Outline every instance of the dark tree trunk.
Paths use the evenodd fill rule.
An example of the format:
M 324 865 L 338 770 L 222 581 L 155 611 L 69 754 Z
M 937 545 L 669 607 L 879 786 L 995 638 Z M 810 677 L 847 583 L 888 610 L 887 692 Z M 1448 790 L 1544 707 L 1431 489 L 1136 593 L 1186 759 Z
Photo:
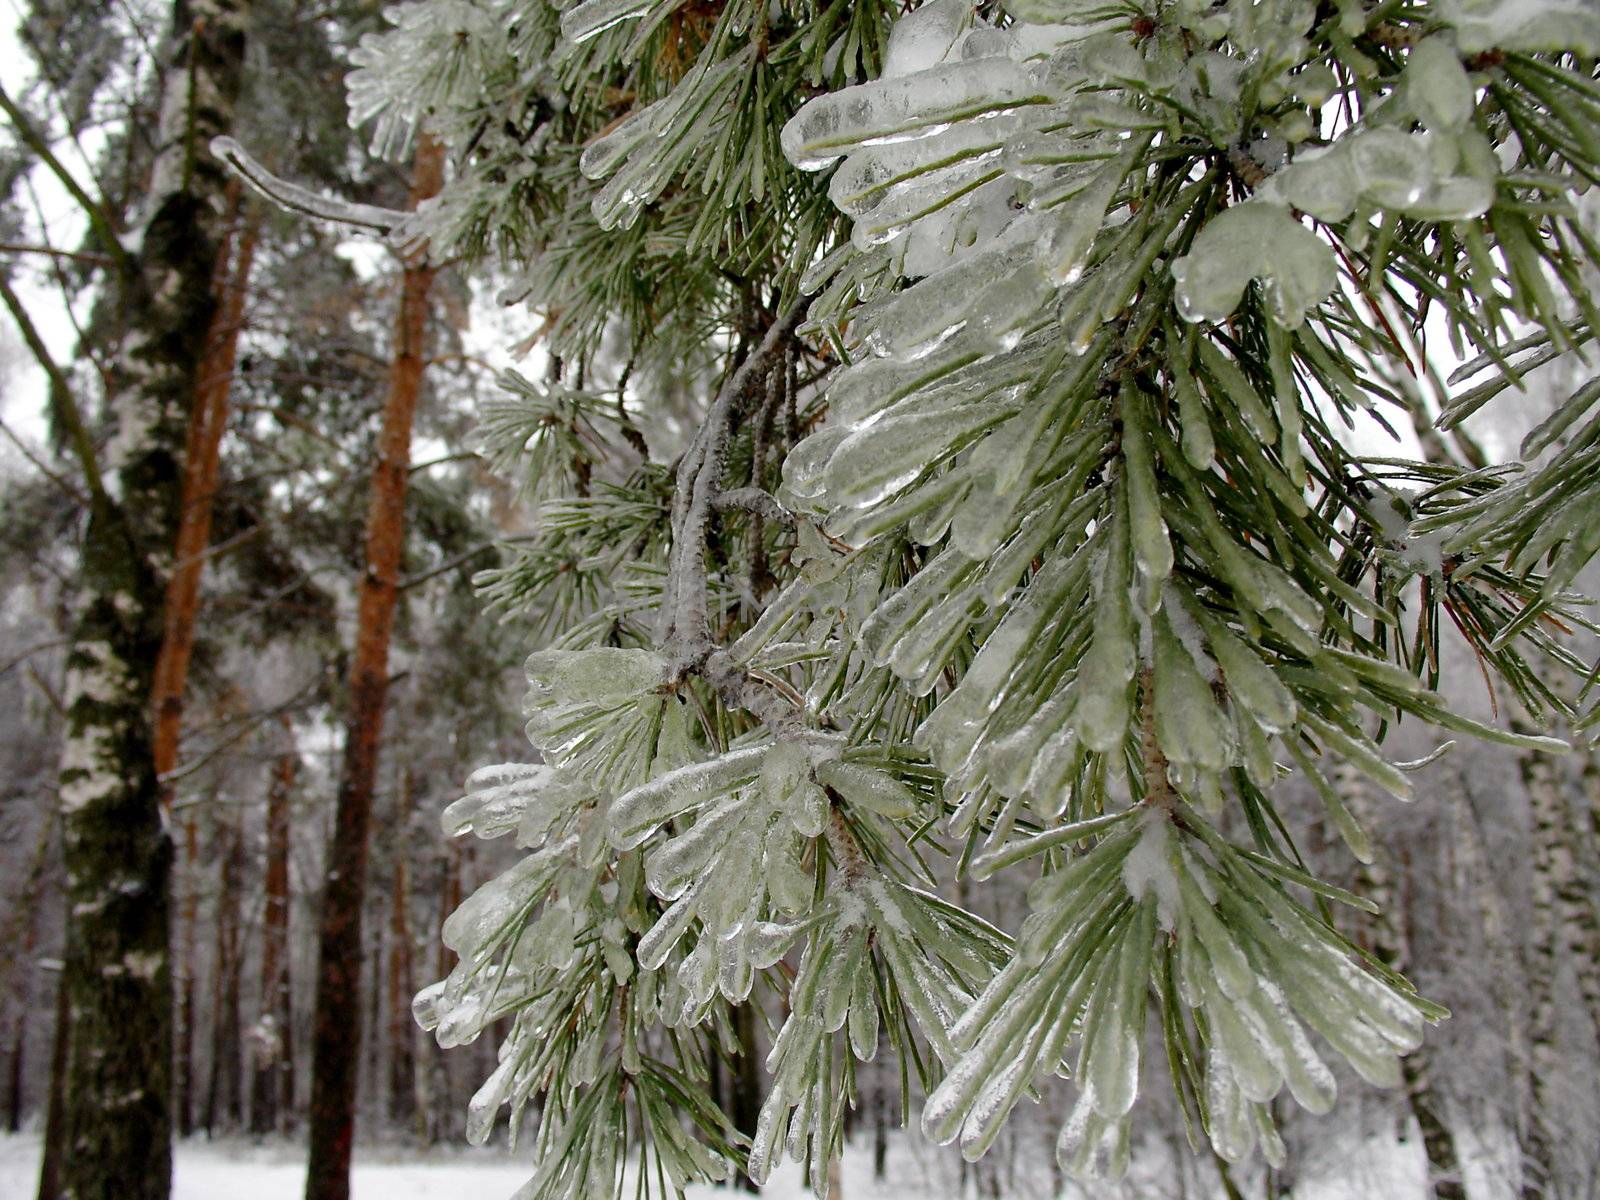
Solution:
M 414 980 L 407 851 L 409 840 L 404 836 L 412 804 L 412 778 L 409 769 L 404 772 L 396 821 L 397 839 L 391 900 L 388 984 L 389 1117 L 398 1125 L 411 1128 L 416 1118 L 414 1049 L 417 1027 L 411 1013 L 411 1001 L 415 988 Z
M 64 987 L 58 982 L 51 1056 L 51 1065 L 45 1128 L 42 1147 L 37 1200 L 59 1200 L 61 1193 L 61 1163 L 65 1121 L 65 1085 L 70 1033 L 70 1016 Z
M 873 1089 L 873 1178 L 880 1182 L 886 1180 L 888 1148 L 888 1104 L 885 1086 L 881 1078 L 875 1081 Z
M 749 1135 L 754 1134 L 762 1103 L 761 1081 L 755 1013 L 752 1004 L 740 1004 L 733 1009 L 732 1015 L 738 1046 L 738 1057 L 729 1076 L 729 1100 L 728 1115 L 737 1129 Z M 742 1172 L 738 1176 L 738 1188 L 755 1194 L 760 1188 Z
M 177 886 L 182 888 L 183 900 L 179 918 L 177 957 L 179 979 L 176 987 L 175 1072 L 174 1105 L 177 1132 L 181 1138 L 193 1133 L 194 1085 L 195 965 L 197 961 L 199 902 L 200 893 L 198 815 L 191 805 L 184 817 L 184 868 L 177 876 Z
M 7 1094 L 5 1127 L 7 1131 L 14 1134 L 20 1131 L 22 1118 L 23 1094 L 23 1070 L 26 1042 L 27 1013 L 25 1008 L 18 1016 L 15 1031 L 9 1051 L 9 1066 L 7 1074 Z
M 389 641 L 398 593 L 412 420 L 425 363 L 423 352 L 428 293 L 435 271 L 425 263 L 412 263 L 404 271 L 393 361 L 367 515 L 365 567 L 360 584 L 356 644 L 351 666 L 345 741 L 321 919 L 311 1073 L 310 1139 L 306 1200 L 348 1200 L 358 1065 L 360 1061 L 362 920 L 371 810 L 388 682 Z M 443 146 L 424 138 L 415 159 L 412 195 L 413 205 L 436 194 L 442 181 Z
M 251 1116 L 252 1132 L 261 1135 L 281 1129 L 293 1105 L 293 1053 L 291 1001 L 292 994 L 288 952 L 290 803 L 300 761 L 292 743 L 288 717 L 283 717 L 286 746 L 278 759 L 268 791 L 266 825 L 265 904 L 263 918 L 260 1009 L 253 1065 Z
M 240 986 L 241 964 L 240 913 L 239 899 L 242 882 L 242 852 L 240 831 L 233 825 L 221 831 L 221 858 L 216 909 L 216 942 L 212 1005 L 212 1035 L 210 1075 L 205 1126 L 208 1137 L 218 1129 L 233 1130 L 240 1125 L 241 1089 Z
M 15 1028 L 8 1054 L 5 1128 L 14 1134 L 20 1130 L 25 1102 L 25 1062 L 27 1054 L 27 1037 L 36 966 L 34 959 L 38 937 L 37 914 L 50 860 L 54 813 L 42 822 L 25 883 L 15 898 L 15 907 L 5 928 L 0 934 L 6 941 L 0 948 L 0 987 L 16 973 L 19 979 L 11 990 L 19 1002 Z

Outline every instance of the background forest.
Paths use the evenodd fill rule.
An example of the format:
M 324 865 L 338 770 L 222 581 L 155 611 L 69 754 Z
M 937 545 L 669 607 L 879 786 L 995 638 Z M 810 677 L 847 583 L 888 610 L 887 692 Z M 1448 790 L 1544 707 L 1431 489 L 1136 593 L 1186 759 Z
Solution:
M 463 1143 L 470 1098 L 492 1071 L 511 1017 L 471 1044 L 443 1051 L 413 1018 L 413 996 L 455 964 L 440 935 L 446 916 L 519 856 L 506 843 L 441 835 L 441 818 L 476 768 L 530 757 L 519 716 L 526 656 L 592 608 L 622 566 L 660 546 L 596 555 L 582 530 L 527 549 L 537 531 L 608 519 L 629 536 L 672 504 L 667 468 L 686 452 L 720 353 L 757 353 L 756 291 L 712 269 L 673 292 L 649 277 L 567 288 L 568 308 L 521 306 L 536 285 L 557 292 L 579 253 L 534 282 L 394 248 L 358 230 L 283 210 L 216 168 L 220 209 L 196 400 L 177 438 L 187 462 L 152 688 L 162 817 L 176 850 L 170 873 L 175 1120 L 180 1137 L 299 1145 L 337 1136 L 310 1085 L 314 1040 L 350 1041 L 358 1158 Z M 998 1196 L 1499 1196 L 1600 1198 L 1600 751 L 1559 756 L 1458 738 L 1409 722 L 1392 731 L 1385 751 L 1410 766 L 1415 801 L 1394 805 L 1354 771 L 1332 772 L 1331 787 L 1372 836 L 1374 862 L 1354 863 L 1327 797 L 1296 774 L 1275 793 L 1313 875 L 1376 901 L 1382 915 L 1341 909 L 1342 930 L 1453 1013 L 1405 1063 L 1402 1087 L 1377 1090 L 1340 1068 L 1341 1104 L 1328 1118 L 1281 1104 L 1282 1167 L 1189 1153 L 1177 1103 L 1156 1091 L 1128 1184 L 1068 1184 L 1052 1152 L 1069 1089 L 1022 1109 L 976 1165 L 902 1128 L 901 1067 L 891 1056 L 859 1065 L 843 1192 Z M 39 1200 L 59 1195 L 46 1131 L 66 1078 L 61 1030 L 64 924 L 75 900 L 63 850 L 59 778 L 73 606 L 85 513 L 96 506 L 83 449 L 116 441 L 108 396 L 150 333 L 119 281 L 126 257 L 156 253 L 140 209 L 162 182 L 162 110 L 177 43 L 208 68 L 204 5 L 132 1 L 15 0 L 0 107 L 0 673 L 0 1129 L 45 1142 Z M 437 141 L 350 122 L 345 79 L 385 17 L 366 0 L 250 0 L 249 36 L 230 71 L 230 133 L 274 175 L 375 210 L 412 210 L 438 192 L 445 153 Z M 1371 419 L 1349 435 L 1367 454 L 1409 454 L 1450 469 L 1501 463 L 1585 376 L 1581 363 L 1557 357 L 1530 377 L 1526 394 L 1441 435 L 1424 412 L 1395 430 Z M 771 1080 L 762 1064 L 787 1010 L 781 994 L 756 990 L 705 1062 L 708 1092 L 741 1130 L 751 1131 Z M 1460 639 L 1439 640 L 1438 688 L 1454 712 L 1508 728 L 1519 723 L 1517 701 Z M 593 305 L 631 322 L 717 293 L 708 328 L 676 328 L 672 354 L 573 338 Z M 1026 879 L 969 885 L 953 858 L 933 866 L 965 908 L 1007 930 L 1027 913 Z M 826 356 L 796 353 L 765 418 L 796 437 L 820 418 L 813 386 Z M 713 536 L 751 545 L 753 607 L 775 581 L 763 555 L 789 555 L 752 508 Z M 718 6 L 685 4 L 671 28 L 684 54 L 698 48 Z M 332 914 L 345 914 L 346 956 L 325 963 Z M 759 480 L 767 444 L 759 437 L 734 452 Z M 1594 660 L 1584 634 L 1566 629 L 1576 659 Z M 569 513 L 551 500 L 570 494 L 592 504 Z M 1527 1182 L 1530 1154 L 1551 1177 Z M 529 209 L 553 201 L 528 182 Z

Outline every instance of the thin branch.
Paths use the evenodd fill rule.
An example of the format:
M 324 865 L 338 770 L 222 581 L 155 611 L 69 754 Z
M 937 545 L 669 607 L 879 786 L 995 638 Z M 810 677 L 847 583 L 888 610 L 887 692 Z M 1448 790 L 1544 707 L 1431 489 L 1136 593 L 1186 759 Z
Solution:
M 241 722 L 240 728 L 197 758 L 185 763 L 161 776 L 162 785 L 170 785 L 197 772 L 249 735 L 267 721 L 299 707 L 312 692 L 320 680 L 320 674 L 283 702 L 268 709 L 251 714 Z M 177 803 L 174 808 L 187 807 L 182 803 Z
M 29 663 L 26 668 L 27 673 L 43 695 L 47 702 L 58 716 L 64 719 L 67 715 L 67 708 L 59 693 L 44 676 L 33 663 Z
M 58 418 L 66 425 L 70 441 L 81 465 L 90 497 L 97 500 L 105 499 L 106 494 L 100 470 L 88 429 L 66 376 L 55 362 L 44 342 L 8 281 L 0 275 L 0 298 L 10 312 L 31 352 L 50 380 L 52 405 Z
M 42 134 L 34 128 L 30 119 L 14 102 L 0 84 L 0 110 L 4 111 L 23 143 L 36 154 L 81 208 L 114 264 L 122 274 L 130 277 L 135 273 L 133 260 L 117 236 L 111 218 L 102 205 L 94 200 L 60 161 Z
M 713 509 L 719 511 L 737 510 L 754 514 L 759 517 L 790 525 L 796 522 L 796 516 L 784 508 L 772 494 L 761 488 L 752 486 L 734 489 L 714 495 L 711 502 Z
M 25 441 L 2 420 L 0 420 L 0 433 L 10 441 L 36 469 L 77 504 L 82 505 L 87 503 L 87 496 L 69 480 L 55 471 L 27 445 Z
M 36 654 L 55 648 L 70 644 L 73 639 L 69 636 L 51 639 L 34 645 L 9 659 L 4 664 L 0 664 L 0 677 L 8 673 Z
M 728 378 L 713 403 L 696 438 L 680 461 L 673 504 L 673 539 L 668 586 L 663 609 L 667 621 L 662 644 L 678 675 L 687 674 L 704 664 L 714 648 L 709 625 L 706 555 L 707 524 L 715 497 L 720 493 L 723 464 L 734 417 L 785 352 L 806 307 L 800 301 L 768 328 L 760 344 Z
M 61 259 L 53 258 L 49 260 L 50 272 L 56 284 L 60 296 L 62 309 L 76 334 L 78 351 L 96 368 L 103 380 L 109 380 L 110 374 L 97 348 L 96 340 L 88 337 L 74 309 L 73 298 L 76 290 L 69 281 Z M 24 177 L 24 185 L 40 229 L 48 230 L 50 223 L 31 174 Z
M 74 261 L 95 266 L 104 266 L 112 264 L 110 257 L 104 254 L 64 250 L 51 246 L 9 242 L 0 242 L 0 252 L 18 254 L 35 254 Z
M 482 544 L 452 557 L 439 565 L 424 572 L 407 578 L 397 584 L 397 590 L 405 591 L 452 570 L 489 550 L 495 549 L 497 542 L 491 542 Z
M 386 237 L 397 234 L 410 214 L 406 212 L 329 197 L 274 175 L 245 151 L 234 138 L 223 136 L 212 139 L 211 152 L 240 176 L 253 188 L 282 208 L 335 224 L 357 228 Z
M 481 456 L 475 451 L 465 451 L 445 455 L 419 463 L 411 465 L 408 469 L 409 473 L 413 475 L 437 466 L 445 465 L 450 463 L 477 459 Z

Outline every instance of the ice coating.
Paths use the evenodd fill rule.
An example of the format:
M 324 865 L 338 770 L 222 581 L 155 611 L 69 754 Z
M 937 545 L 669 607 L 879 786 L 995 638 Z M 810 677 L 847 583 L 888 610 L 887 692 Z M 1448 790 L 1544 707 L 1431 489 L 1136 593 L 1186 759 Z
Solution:
M 1338 278 L 1332 251 L 1318 236 L 1280 208 L 1259 202 L 1237 205 L 1218 215 L 1199 233 L 1189 253 L 1173 262 L 1171 272 L 1178 285 L 1176 299 L 1180 314 L 1190 322 L 1222 321 L 1236 310 L 1250 281 L 1261 278 L 1267 287 L 1273 318 L 1285 326 L 1298 326 L 1307 311 L 1334 290 Z
M 807 104 L 782 128 L 781 143 L 785 156 L 802 169 L 818 170 L 857 147 L 928 137 L 941 132 L 953 122 L 984 114 L 1004 112 L 1021 104 L 1038 103 L 1046 99 L 1028 71 L 1008 59 L 995 58 L 942 64 L 909 76 L 885 79 L 832 92 Z
M 1157 902 L 1158 919 L 1163 929 L 1172 930 L 1176 928 L 1180 907 L 1179 881 L 1172 859 L 1176 851 L 1169 818 L 1157 809 L 1143 819 L 1143 828 L 1138 839 L 1122 864 L 1122 881 L 1130 896 L 1139 901 L 1151 895 Z
M 1472 54 L 1494 49 L 1527 52 L 1568 50 L 1587 55 L 1600 54 L 1600 9 L 1590 0 L 1440 0 L 1438 7 L 1445 23 L 1454 29 L 1461 52 Z

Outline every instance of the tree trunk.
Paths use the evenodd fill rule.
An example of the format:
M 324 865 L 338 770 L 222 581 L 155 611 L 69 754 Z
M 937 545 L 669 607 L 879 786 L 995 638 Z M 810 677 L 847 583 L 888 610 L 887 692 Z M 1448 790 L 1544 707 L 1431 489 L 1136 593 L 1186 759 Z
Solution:
M 355 651 L 351 666 L 345 741 L 319 934 L 319 955 L 313 1040 L 307 1200 L 348 1200 L 361 1015 L 362 910 L 368 852 L 368 832 L 388 680 L 389 641 L 398 593 L 412 420 L 425 362 L 423 351 L 428 292 L 436 270 L 425 262 L 414 262 L 404 271 L 391 372 L 369 502 L 364 569 L 360 584 Z M 412 206 L 436 194 L 442 182 L 443 146 L 425 137 L 417 149 L 412 188 Z
M 887 1088 L 880 1074 L 874 1081 L 872 1096 L 873 1136 L 873 1179 L 881 1183 L 886 1179 L 888 1150 L 888 1105 Z
M 254 216 L 239 225 L 240 184 L 234 179 L 227 186 L 227 222 L 213 277 L 214 308 L 186 431 L 179 521 L 165 600 L 162 641 L 152 689 L 153 751 L 156 772 L 163 780 L 163 802 L 170 813 L 172 787 L 165 779 L 178 763 L 184 697 L 195 638 L 201 584 L 220 467 L 220 452 L 256 240 Z M 193 968 L 197 917 L 192 882 L 181 916 L 181 946 L 176 965 L 179 973 L 175 1105 L 180 1135 L 190 1132 L 194 1002 Z M 185 818 L 185 853 L 181 877 L 192 881 L 198 870 L 198 843 L 193 812 Z
M 731 1014 L 738 1045 L 738 1056 L 728 1079 L 730 1097 L 728 1115 L 737 1129 L 750 1135 L 754 1135 L 762 1104 L 761 1077 L 758 1064 L 759 1060 L 755 1011 L 751 1003 L 734 1006 Z M 759 1192 L 758 1186 L 741 1171 L 736 1186 L 745 1191 L 753 1193 Z
M 1555 991 L 1556 977 L 1564 947 L 1560 895 L 1573 874 L 1573 856 L 1563 811 L 1560 782 L 1549 756 L 1526 750 L 1519 756 L 1519 771 L 1529 800 L 1532 822 L 1531 877 L 1532 925 L 1528 957 L 1530 1105 L 1525 1136 L 1522 1191 L 1523 1200 L 1542 1200 L 1553 1193 L 1559 1137 L 1554 1126 L 1562 1064 L 1557 1043 L 1559 1013 Z M 1524 722 L 1513 721 L 1513 728 L 1528 730 Z
M 430 1142 L 450 1138 L 459 1108 L 455 1099 L 453 1066 L 454 1059 L 442 1053 L 432 1038 L 424 1038 L 421 1043 L 426 1055 L 425 1080 L 426 1104 L 423 1116 L 426 1123 L 426 1137 Z M 443 943 L 442 923 L 462 900 L 461 841 L 452 839 L 445 847 L 438 894 L 440 898 L 437 922 L 431 940 L 437 950 L 433 978 L 444 979 L 453 967 L 454 953 Z
M 1434 1088 L 1429 1071 L 1429 1049 L 1425 1043 L 1400 1060 L 1407 1101 L 1421 1134 L 1429 1172 L 1431 1195 L 1438 1200 L 1467 1200 L 1453 1133 L 1447 1123 L 1442 1098 Z M 1403 914 L 1403 898 L 1388 867 L 1378 859 L 1360 867 L 1360 892 L 1377 904 L 1381 912 L 1365 920 L 1362 939 L 1378 960 L 1402 973 L 1409 968 L 1410 943 Z M 1341 762 L 1334 772 L 1334 784 L 1351 813 L 1368 829 L 1372 824 L 1373 806 L 1362 776 L 1350 764 Z
M 221 852 L 216 909 L 216 941 L 212 1007 L 212 1041 L 206 1124 L 208 1137 L 219 1128 L 229 1132 L 239 1126 L 241 1096 L 240 987 L 241 964 L 240 895 L 242 884 L 242 838 L 236 825 L 228 825 L 220 832 Z
M 288 716 L 282 719 L 286 744 L 277 761 L 269 788 L 266 821 L 265 905 L 263 918 L 260 1005 L 253 1062 L 251 1117 L 252 1132 L 258 1135 L 283 1130 L 283 1122 L 293 1107 L 293 1055 L 290 970 L 288 942 L 290 910 L 289 873 L 290 803 L 300 761 L 294 746 Z
M 70 1200 L 166 1200 L 171 1172 L 172 995 L 168 898 L 171 846 L 163 825 L 150 708 L 168 570 L 181 514 L 181 464 L 187 424 L 215 305 L 213 288 L 224 173 L 204 148 L 230 126 L 243 60 L 245 0 L 177 0 L 147 212 L 119 294 L 130 326 L 109 391 L 117 428 L 103 468 L 84 464 L 90 499 L 67 668 L 66 719 L 60 786 L 68 919 L 63 976 L 70 1026 L 62 1109 L 61 1193 Z
M 235 179 L 228 186 L 229 223 L 214 271 L 215 309 L 196 383 L 196 392 L 186 432 L 180 515 L 171 574 L 167 586 L 161 650 L 156 666 L 151 705 L 155 714 L 154 757 L 158 773 L 165 776 L 177 765 L 185 690 L 195 641 L 201 587 L 220 472 L 221 445 L 228 418 L 230 395 L 256 242 L 255 217 L 239 218 L 239 183 Z
M 1580 761 L 1581 791 L 1571 808 L 1569 829 L 1577 852 L 1574 870 L 1563 889 L 1564 922 L 1573 935 L 1569 942 L 1572 953 L 1571 960 L 1581 996 L 1595 1034 L 1600 1038 L 1600 913 L 1597 909 L 1597 859 L 1600 855 L 1600 755 L 1588 749 Z
M 61 1200 L 61 1164 L 65 1127 L 65 1089 L 70 1029 L 70 1014 L 64 986 L 58 980 L 51 1058 L 46 1120 L 42 1146 L 37 1200 Z
M 416 1118 L 414 1046 L 417 1028 L 411 1012 L 411 999 L 415 990 L 407 854 L 408 840 L 405 833 L 413 798 L 412 776 L 409 767 L 403 774 L 396 822 L 397 840 L 391 901 L 388 985 L 388 1083 L 389 1117 L 400 1126 L 410 1127 Z
M 198 814 L 191 805 L 184 815 L 184 844 L 183 869 L 177 876 L 177 885 L 183 889 L 183 902 L 180 914 L 177 954 L 178 969 L 176 1030 L 174 1106 L 179 1137 L 188 1137 L 193 1130 L 195 987 L 194 968 L 197 960 L 200 884 Z
M 9 1067 L 7 1075 L 7 1094 L 5 1124 L 6 1131 L 15 1135 L 21 1130 L 23 1098 L 23 1069 L 26 1044 L 27 1010 L 25 1006 L 18 1015 L 14 1034 L 9 1051 Z
M 5 988 L 15 974 L 20 975 L 16 983 L 7 989 L 19 1002 L 15 1030 L 8 1054 L 7 1092 L 5 1127 L 12 1134 L 20 1131 L 23 1115 L 27 1036 L 36 966 L 34 955 L 37 947 L 39 902 L 47 877 L 55 818 L 54 811 L 49 811 L 41 822 L 35 846 L 23 885 L 12 901 L 13 907 L 5 928 L 0 931 L 0 988 Z

